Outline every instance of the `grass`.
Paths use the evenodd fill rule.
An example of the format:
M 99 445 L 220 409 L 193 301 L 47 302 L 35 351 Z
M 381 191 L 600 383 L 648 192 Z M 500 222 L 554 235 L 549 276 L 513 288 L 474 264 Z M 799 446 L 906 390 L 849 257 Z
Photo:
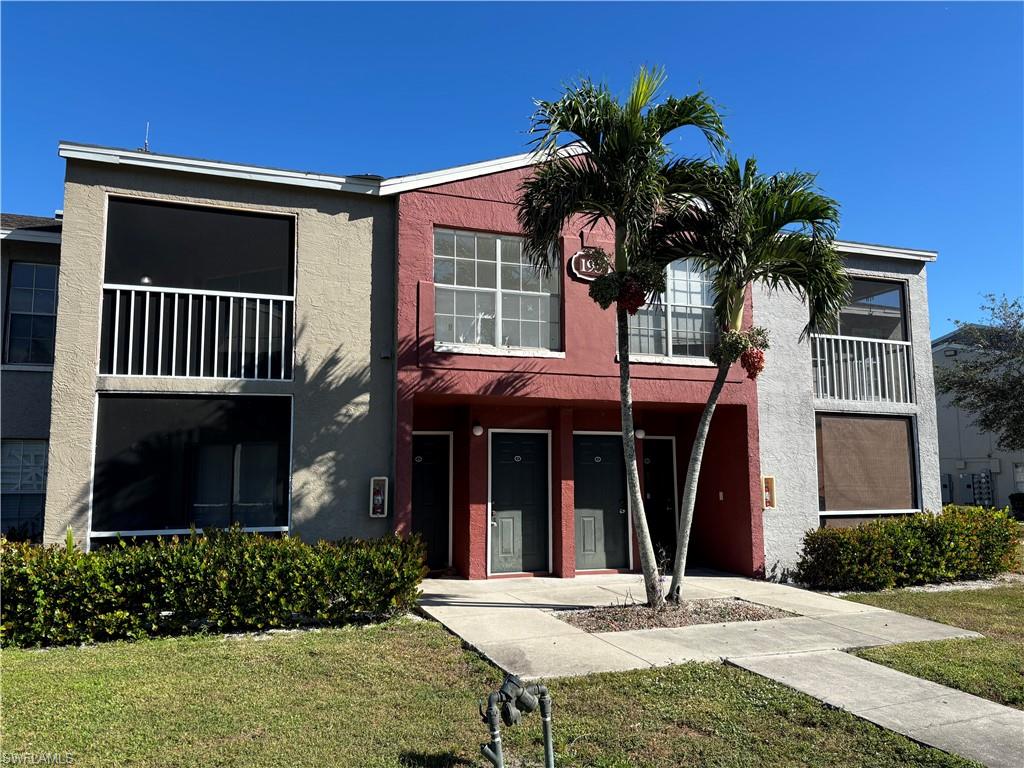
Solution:
M 970 640 L 960 639 L 906 644 L 869 649 L 859 652 L 861 657 L 887 666 L 1013 707 L 1024 709 L 1024 584 L 987 589 L 928 592 L 899 590 L 851 595 L 848 599 L 889 609 L 976 631 L 987 636 L 982 639 Z
M 475 703 L 499 682 L 501 674 L 432 622 L 399 621 L 379 626 L 242 638 L 192 637 L 41 651 L 7 649 L 0 653 L 3 675 L 3 752 L 73 752 L 76 765 L 357 766 L 481 766 L 477 745 L 487 739 Z M 559 766 L 839 766 L 969 766 L 968 761 L 923 747 L 757 676 L 721 665 L 693 664 L 674 667 L 551 681 Z M 541 755 L 539 717 L 532 714 L 522 726 L 504 732 L 510 765 L 536 765 Z

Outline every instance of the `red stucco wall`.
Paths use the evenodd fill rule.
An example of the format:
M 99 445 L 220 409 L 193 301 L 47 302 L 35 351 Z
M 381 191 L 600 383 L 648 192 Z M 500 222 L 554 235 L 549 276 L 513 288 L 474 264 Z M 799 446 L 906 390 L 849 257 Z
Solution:
M 562 261 L 564 358 L 484 356 L 440 353 L 433 349 L 433 230 L 435 226 L 518 235 L 515 207 L 519 186 L 529 170 L 506 172 L 402 194 L 398 202 L 397 262 L 397 388 L 395 529 L 408 532 L 411 521 L 411 450 L 413 429 L 455 429 L 454 455 L 456 475 L 467 479 L 453 488 L 453 562 L 459 573 L 475 579 L 486 575 L 487 438 L 470 435 L 474 422 L 488 428 L 540 428 L 552 430 L 552 572 L 567 576 L 574 574 L 571 430 L 619 429 L 618 392 L 614 312 L 601 310 L 588 296 L 588 284 L 569 277 L 564 261 L 584 243 L 612 248 L 612 230 L 606 226 L 589 232 L 570 226 L 563 233 Z M 713 422 L 702 473 L 692 552 L 703 552 L 714 565 L 749 574 L 763 568 L 756 395 L 756 386 L 737 365 L 731 372 Z M 632 376 L 638 423 L 652 434 L 676 434 L 680 498 L 692 431 L 715 374 L 714 368 L 633 363 Z M 745 316 L 750 323 L 749 296 Z

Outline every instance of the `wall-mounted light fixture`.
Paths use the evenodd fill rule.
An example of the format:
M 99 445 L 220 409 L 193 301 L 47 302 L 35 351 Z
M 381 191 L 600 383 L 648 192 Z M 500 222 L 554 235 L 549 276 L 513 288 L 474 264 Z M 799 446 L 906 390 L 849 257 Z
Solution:
M 472 434 L 477 437 L 481 436 L 484 432 L 483 428 L 478 421 L 473 423 L 472 430 Z
M 148 286 L 152 285 L 152 278 L 148 275 L 142 275 L 139 280 L 140 284 Z
M 644 429 L 640 428 L 634 430 L 634 434 L 636 439 L 643 439 L 646 437 L 646 433 Z

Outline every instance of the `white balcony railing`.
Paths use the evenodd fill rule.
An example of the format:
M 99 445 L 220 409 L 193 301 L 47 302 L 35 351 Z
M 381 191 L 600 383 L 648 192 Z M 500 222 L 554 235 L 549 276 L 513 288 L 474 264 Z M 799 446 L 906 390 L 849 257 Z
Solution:
M 816 334 L 811 337 L 815 397 L 822 399 L 903 403 L 915 402 L 911 342 Z
M 293 327 L 293 297 L 275 295 L 108 284 L 104 286 L 100 374 L 132 376 L 270 380 L 290 379 L 292 375 Z

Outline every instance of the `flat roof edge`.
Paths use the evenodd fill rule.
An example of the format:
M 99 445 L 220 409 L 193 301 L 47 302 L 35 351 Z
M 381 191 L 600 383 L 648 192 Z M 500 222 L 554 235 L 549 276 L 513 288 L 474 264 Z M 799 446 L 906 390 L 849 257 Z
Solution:
M 44 232 L 15 228 L 0 228 L 0 239 L 5 239 L 17 241 L 59 244 L 62 240 L 61 234 L 56 232 Z
M 869 244 L 849 241 L 835 240 L 835 246 L 840 252 L 849 254 L 901 259 L 925 262 L 935 262 L 938 256 L 938 251 L 913 249 L 875 244 Z
M 271 168 L 246 164 L 232 163 L 148 152 L 95 146 L 62 141 L 58 146 L 58 155 L 63 158 L 152 168 L 162 170 L 195 173 L 253 181 L 281 184 L 373 195 L 378 194 L 379 182 L 353 179 L 348 177 Z

